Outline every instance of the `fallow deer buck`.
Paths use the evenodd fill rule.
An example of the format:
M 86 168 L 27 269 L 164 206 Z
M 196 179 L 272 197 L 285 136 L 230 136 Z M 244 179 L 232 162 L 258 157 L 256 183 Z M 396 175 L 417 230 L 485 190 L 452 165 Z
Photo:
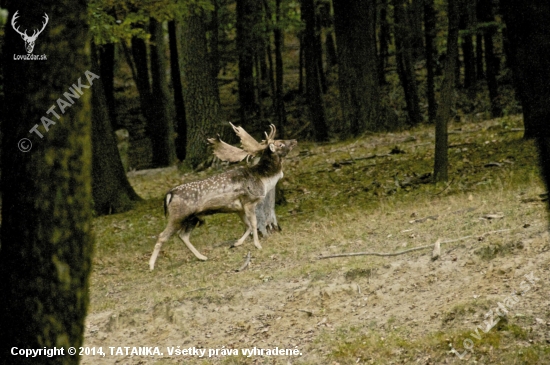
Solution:
M 170 239 L 173 234 L 177 232 L 178 236 L 199 260 L 208 260 L 190 242 L 189 237 L 192 230 L 203 223 L 202 216 L 218 213 L 237 213 L 246 227 L 246 232 L 233 246 L 240 246 L 252 232 L 254 244 L 258 249 L 262 249 L 258 237 L 255 207 L 277 183 L 283 177 L 282 160 L 297 144 L 297 140 L 274 140 L 276 129 L 274 125 L 270 126 L 271 130 L 269 134 L 265 133 L 266 139 L 259 143 L 241 127 L 236 127 L 231 124 L 236 134 L 240 137 L 242 149 L 230 145 L 222 141 L 220 137 L 207 140 L 213 147 L 214 155 L 224 161 L 235 162 L 241 161 L 248 157 L 259 156 L 259 161 L 256 165 L 239 167 L 222 173 L 203 180 L 182 184 L 170 190 L 166 195 L 164 201 L 165 213 L 169 220 L 166 227 L 159 237 L 149 262 L 150 270 L 154 269 L 155 263 L 163 243 Z

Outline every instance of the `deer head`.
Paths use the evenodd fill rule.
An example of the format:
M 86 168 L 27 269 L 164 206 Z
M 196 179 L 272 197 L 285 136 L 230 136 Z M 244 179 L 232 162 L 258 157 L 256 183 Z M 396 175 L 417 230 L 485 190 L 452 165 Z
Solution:
M 262 154 L 265 149 L 270 148 L 274 153 L 276 148 L 278 152 L 283 158 L 296 144 L 295 140 L 288 141 L 274 140 L 276 129 L 275 125 L 271 124 L 269 134 L 264 132 L 266 139 L 261 142 L 258 142 L 241 127 L 237 127 L 230 123 L 235 132 L 240 139 L 242 149 L 228 144 L 220 139 L 220 137 L 207 139 L 212 146 L 214 155 L 223 161 L 234 162 L 238 162 L 243 160 L 246 158 L 258 156 Z
M 47 24 L 49 19 L 46 13 L 44 14 L 45 22 L 41 23 L 43 24 L 42 29 L 38 30 L 35 29 L 31 36 L 27 35 L 26 30 L 23 32 L 19 31 L 19 25 L 17 28 L 15 23 L 18 16 L 18 11 L 13 15 L 11 24 L 13 28 L 16 32 L 20 34 L 25 43 L 25 49 L 30 55 L 33 51 L 36 39 L 42 32 L 45 28 Z

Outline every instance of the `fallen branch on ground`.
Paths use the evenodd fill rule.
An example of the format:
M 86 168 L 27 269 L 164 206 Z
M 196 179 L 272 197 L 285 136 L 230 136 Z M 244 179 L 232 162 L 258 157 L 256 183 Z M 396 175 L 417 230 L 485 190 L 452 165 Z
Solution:
M 378 256 L 382 257 L 397 256 L 412 252 L 426 249 L 434 247 L 434 244 L 429 244 L 431 245 L 422 246 L 410 249 L 403 251 L 392 253 L 363 252 L 353 253 L 348 253 L 320 256 L 318 258 L 319 260 L 324 259 L 341 257 L 362 256 Z M 483 237 L 492 234 L 504 232 L 513 230 L 511 229 L 504 229 L 502 230 L 490 231 L 483 234 L 479 236 L 471 235 L 445 241 L 440 241 L 440 245 L 444 244 L 456 242 L 464 240 L 475 237 Z
M 247 257 L 245 262 L 240 268 L 235 270 L 237 272 L 239 272 L 245 270 L 248 266 L 250 262 L 251 256 L 250 251 L 248 251 Z

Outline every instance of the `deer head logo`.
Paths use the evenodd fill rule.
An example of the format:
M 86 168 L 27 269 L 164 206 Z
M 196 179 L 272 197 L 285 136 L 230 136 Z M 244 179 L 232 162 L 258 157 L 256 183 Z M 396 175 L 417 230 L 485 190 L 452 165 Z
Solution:
M 13 16 L 11 24 L 13 28 L 16 32 L 20 34 L 25 43 L 25 48 L 28 54 L 31 54 L 33 51 L 36 39 L 43 31 L 47 24 L 49 19 L 46 12 L 44 16 L 45 20 L 42 27 L 39 31 L 35 29 L 32 36 L 27 35 L 27 29 L 23 32 L 19 31 L 19 27 L 16 28 L 15 22 L 18 17 L 18 10 Z

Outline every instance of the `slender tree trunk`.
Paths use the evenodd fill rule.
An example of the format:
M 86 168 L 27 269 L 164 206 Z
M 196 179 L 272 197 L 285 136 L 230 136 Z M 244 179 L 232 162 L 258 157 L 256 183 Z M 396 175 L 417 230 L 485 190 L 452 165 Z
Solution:
M 300 41 L 299 50 L 299 85 L 298 90 L 300 94 L 304 94 L 304 50 L 305 46 L 304 41 L 304 34 L 302 33 L 300 34 L 299 35 L 299 43 Z
M 93 248 L 92 228 L 91 161 L 91 140 L 90 87 L 95 89 L 100 70 L 90 70 L 89 51 L 86 46 L 89 41 L 87 22 L 87 3 L 83 1 L 47 0 L 39 3 L 8 1 L 2 2 L 11 19 L 17 10 L 22 20 L 40 23 L 45 13 L 55 25 L 49 24 L 41 34 L 34 50 L 35 54 L 47 54 L 47 61 L 22 61 L 13 59 L 13 54 L 25 54 L 21 37 L 11 29 L 5 31 L 0 62 L 2 62 L 4 101 L 0 107 L 2 135 L 1 151 L 2 181 L 0 272 L 0 361 L 4 364 L 79 364 L 80 355 L 35 358 L 11 355 L 12 349 L 65 348 L 73 347 L 77 349 L 82 346 L 86 314 L 89 303 L 89 278 L 91 271 Z M 80 93 L 72 87 L 80 81 L 83 86 Z M 67 102 L 66 94 L 76 95 Z
M 413 56 L 414 50 L 412 46 L 414 45 L 413 33 L 411 18 L 411 10 L 405 7 L 403 0 L 394 0 L 395 35 L 396 49 L 396 60 L 399 77 L 404 91 L 408 114 L 408 121 L 411 126 L 418 125 L 422 120 L 419 104 L 418 89 L 416 81 Z
M 212 74 L 207 50 L 205 25 L 203 12 L 197 6 L 192 6 L 189 12 L 182 21 L 181 68 L 183 93 L 186 109 L 188 132 L 186 161 L 191 167 L 196 168 L 208 158 L 206 139 L 215 136 L 219 129 L 219 122 L 220 104 L 216 86 Z
M 176 123 L 176 130 L 177 136 L 175 142 L 176 154 L 177 158 L 181 161 L 185 160 L 186 156 L 187 134 L 187 127 L 185 111 L 185 103 L 184 103 L 182 86 L 178 52 L 178 43 L 181 43 L 181 30 L 179 25 L 175 21 L 171 21 L 168 23 L 169 35 L 170 57 L 171 77 L 174 90 L 175 119 Z
M 315 11 L 315 38 L 314 36 L 315 44 L 315 52 L 317 53 L 315 57 L 318 63 L 318 67 L 320 80 L 323 93 L 326 93 L 328 89 L 328 86 L 325 72 L 323 62 L 323 52 L 321 36 L 322 32 L 322 28 L 319 15 Z M 316 5 L 314 0 L 314 7 Z
M 476 71 L 474 45 L 473 39 L 474 35 L 473 32 L 475 28 L 476 11 L 476 0 L 463 0 L 462 8 L 464 7 L 460 22 L 460 29 L 466 30 L 466 33 L 463 37 L 462 47 L 464 62 L 464 87 L 468 89 L 475 85 L 477 77 L 476 76 Z
M 453 93 L 454 91 L 456 59 L 458 52 L 458 39 L 459 17 L 458 0 L 449 0 L 448 5 L 449 27 L 447 39 L 447 55 L 441 92 L 441 101 L 439 104 L 436 121 L 434 172 L 434 180 L 438 182 L 448 181 L 448 122 L 451 118 L 451 110 L 454 103 Z
M 379 39 L 378 67 L 379 83 L 381 85 L 387 84 L 385 72 L 386 66 L 388 61 L 389 53 L 389 44 L 391 40 L 390 28 L 387 16 L 388 4 L 388 0 L 381 0 L 381 6 L 379 16 L 379 22 L 380 26 Z
M 326 0 L 324 1 L 318 1 L 318 6 L 320 14 L 320 23 L 321 27 L 326 29 L 325 38 L 326 61 L 327 69 L 327 74 L 329 73 L 331 68 L 337 64 L 337 55 L 333 32 L 334 23 L 331 14 L 331 1 Z
M 238 86 L 239 84 L 239 100 L 240 106 L 241 122 L 244 126 L 248 126 L 248 120 L 253 114 L 256 109 L 256 104 L 254 78 L 254 56 L 259 52 L 258 29 L 258 24 L 260 23 L 261 3 L 256 0 L 237 0 L 236 8 L 237 16 L 237 39 L 236 39 L 239 63 L 238 65 L 239 71 Z
M 308 102 L 311 125 L 314 137 L 316 141 L 326 141 L 328 138 L 328 128 L 326 118 L 325 106 L 323 96 L 320 78 L 320 72 L 318 59 L 319 55 L 316 45 L 315 24 L 316 19 L 315 14 L 314 0 L 301 0 L 301 6 L 302 14 L 306 24 L 304 36 L 304 51 L 306 74 L 306 94 Z
M 115 43 L 108 43 L 99 47 L 100 61 L 99 67 L 100 71 L 100 75 L 105 91 L 105 96 L 108 109 L 109 117 L 113 130 L 120 128 L 116 119 L 114 89 L 114 75 L 115 53 Z
M 479 34 L 477 35 L 476 36 L 476 44 L 475 48 L 476 56 L 476 79 L 479 80 L 483 80 L 485 77 L 485 73 L 483 63 L 484 56 L 483 49 L 483 35 Z
M 212 77 L 216 80 L 218 76 L 220 69 L 220 61 L 219 38 L 219 0 L 212 0 L 213 5 L 214 9 L 211 14 L 210 31 L 209 45 L 210 51 L 210 56 L 212 68 Z
M 435 59 L 437 59 L 436 49 L 434 43 L 436 31 L 436 20 L 434 6 L 434 0 L 425 0 L 424 7 L 424 18 L 425 40 L 426 61 L 427 75 L 427 94 L 428 106 L 428 119 L 430 123 L 435 123 L 436 118 L 437 106 L 435 96 L 435 77 L 434 73 L 435 63 Z
M 509 44 L 513 55 L 512 63 L 514 78 L 522 83 L 519 95 L 523 109 L 526 132 L 536 136 L 539 155 L 539 162 L 543 179 L 548 190 L 550 190 L 550 126 L 549 122 L 550 118 L 550 61 L 550 24 L 548 20 L 550 16 L 550 3 L 545 1 L 529 0 L 521 1 L 501 0 L 500 4 L 506 25 Z
M 155 96 L 152 100 L 154 117 L 149 121 L 148 128 L 148 133 L 152 141 L 153 153 L 153 165 L 159 167 L 172 165 L 177 161 L 175 148 L 173 119 L 175 114 L 172 102 L 173 99 L 170 93 L 166 76 L 166 71 L 167 67 L 165 58 L 166 50 L 164 39 L 164 32 L 162 24 L 151 18 L 150 23 L 151 39 L 152 43 L 150 47 L 151 57 L 152 91 Z
M 275 56 L 276 70 L 276 98 L 277 128 L 280 138 L 285 138 L 286 114 L 285 104 L 283 98 L 284 94 L 283 85 L 283 74 L 284 74 L 282 53 L 284 45 L 284 36 L 281 27 L 281 0 L 276 0 L 275 8 L 276 24 L 274 30 Z
M 487 82 L 491 104 L 491 116 L 494 118 L 498 117 L 502 115 L 502 108 L 499 101 L 498 85 L 497 80 L 497 74 L 499 67 L 499 61 L 494 52 L 494 45 L 493 38 L 496 32 L 495 27 L 488 27 L 484 32 L 485 60 Z M 479 0 L 479 6 L 478 10 L 481 22 L 491 22 L 495 20 L 494 17 L 492 4 L 491 0 Z
M 95 213 L 100 215 L 123 212 L 132 208 L 132 202 L 141 200 L 128 181 L 118 150 L 114 132 L 111 127 L 102 78 L 95 81 L 92 91 L 92 191 Z M 99 69 L 97 58 L 102 57 L 97 54 L 97 48 L 92 42 L 92 69 Z

